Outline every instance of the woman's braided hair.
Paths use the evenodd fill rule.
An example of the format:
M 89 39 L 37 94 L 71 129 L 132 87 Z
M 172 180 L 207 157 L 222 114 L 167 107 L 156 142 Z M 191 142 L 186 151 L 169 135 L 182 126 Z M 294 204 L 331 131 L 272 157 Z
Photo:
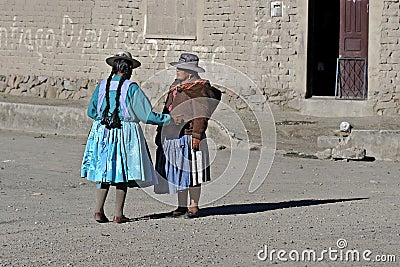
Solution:
M 120 98 L 121 94 L 121 90 L 123 83 L 131 77 L 132 73 L 132 65 L 129 61 L 122 59 L 118 59 L 113 62 L 112 70 L 107 80 L 106 87 L 105 97 L 106 101 L 106 106 L 103 112 L 102 117 L 101 124 L 105 125 L 107 129 L 117 128 L 121 128 L 121 121 L 119 115 Z M 119 72 L 123 74 L 120 80 L 117 88 L 116 99 L 116 106 L 113 112 L 110 115 L 110 98 L 109 100 L 110 84 L 112 79 L 114 75 Z

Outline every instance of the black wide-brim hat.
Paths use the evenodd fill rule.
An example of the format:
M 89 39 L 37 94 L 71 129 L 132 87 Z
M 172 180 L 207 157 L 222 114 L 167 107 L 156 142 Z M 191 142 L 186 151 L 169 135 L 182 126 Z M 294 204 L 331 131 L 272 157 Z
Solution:
M 132 63 L 132 68 L 134 69 L 140 66 L 141 66 L 141 64 L 138 60 L 134 59 L 130 53 L 126 51 L 122 51 L 120 52 L 119 52 L 115 55 L 106 59 L 106 63 L 111 66 L 113 66 L 115 60 L 119 59 L 123 59 L 128 61 Z
M 182 53 L 180 57 L 178 62 L 174 62 L 168 63 L 171 65 L 177 68 L 185 70 L 189 70 L 194 71 L 198 73 L 202 73 L 206 71 L 202 68 L 198 66 L 199 59 L 197 55 L 192 54 L 188 53 Z

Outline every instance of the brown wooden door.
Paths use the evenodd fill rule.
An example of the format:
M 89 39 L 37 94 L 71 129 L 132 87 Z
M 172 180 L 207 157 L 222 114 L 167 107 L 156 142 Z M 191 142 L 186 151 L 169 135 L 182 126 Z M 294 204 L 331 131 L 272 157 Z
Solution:
M 339 49 L 339 57 L 354 58 L 367 58 L 368 50 L 368 10 L 369 0 L 341 0 L 340 7 L 340 26 Z
M 368 14 L 369 0 L 340 0 L 340 21 L 339 44 L 339 56 L 337 72 L 337 85 L 336 96 L 340 98 L 353 99 L 363 99 L 367 98 L 367 91 L 368 37 Z

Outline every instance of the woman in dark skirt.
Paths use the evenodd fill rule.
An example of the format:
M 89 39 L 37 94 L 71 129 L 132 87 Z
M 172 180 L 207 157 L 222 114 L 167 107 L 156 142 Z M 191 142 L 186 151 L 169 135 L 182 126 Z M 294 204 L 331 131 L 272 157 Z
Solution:
M 221 97 L 220 91 L 211 86 L 208 80 L 201 79 L 198 73 L 206 71 L 197 65 L 199 60 L 195 54 L 183 53 L 180 57 L 179 61 L 170 63 L 173 66 L 177 68 L 175 80 L 170 87 L 163 113 L 172 115 L 179 114 L 183 114 L 184 123 L 179 125 L 163 126 L 158 127 L 156 139 L 157 148 L 156 159 L 156 169 L 159 175 L 159 184 L 155 185 L 155 192 L 159 194 L 178 194 L 178 208 L 172 212 L 172 216 L 177 217 L 185 215 L 185 218 L 195 218 L 199 216 L 199 209 L 198 205 L 201 192 L 201 184 L 210 180 L 209 154 L 205 134 L 210 116 L 215 109 Z M 189 206 L 188 205 L 188 196 L 190 197 Z

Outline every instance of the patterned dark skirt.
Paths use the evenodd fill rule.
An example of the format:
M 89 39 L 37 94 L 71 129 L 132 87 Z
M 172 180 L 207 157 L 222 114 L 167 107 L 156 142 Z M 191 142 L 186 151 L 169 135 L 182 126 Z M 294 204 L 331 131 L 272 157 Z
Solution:
M 181 138 L 171 139 L 164 138 L 162 141 L 162 147 L 158 147 L 156 155 L 156 169 L 158 176 L 158 183 L 154 188 L 156 194 L 174 194 L 193 186 L 199 185 L 204 182 L 210 181 L 210 172 L 209 153 L 206 139 L 202 140 L 199 151 L 195 151 L 191 149 L 191 145 L 192 139 L 190 135 L 183 135 Z

